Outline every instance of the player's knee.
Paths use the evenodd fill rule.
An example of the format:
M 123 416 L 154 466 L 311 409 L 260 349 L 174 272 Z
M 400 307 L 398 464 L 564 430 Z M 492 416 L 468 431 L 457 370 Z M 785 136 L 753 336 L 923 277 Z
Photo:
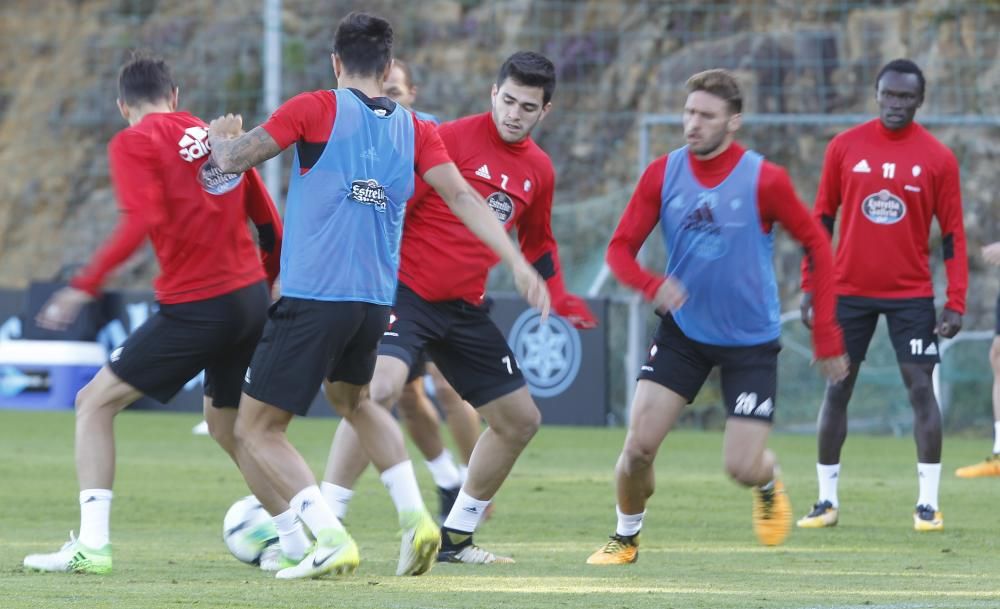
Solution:
M 383 407 L 391 409 L 401 398 L 403 394 L 403 388 L 391 382 L 375 377 L 370 385 L 370 394 L 372 401 Z
M 236 439 L 233 425 L 223 423 L 209 418 L 207 421 L 210 435 L 228 454 L 234 454 L 236 446 Z
M 838 383 L 832 383 L 828 384 L 825 391 L 823 408 L 838 411 L 846 410 L 849 401 L 851 396 L 853 387 L 845 380 Z
M 232 428 L 232 436 L 235 449 L 244 449 L 251 450 L 262 443 L 268 431 L 268 425 L 266 420 L 260 419 L 253 419 L 246 417 L 238 416 Z
M 657 447 L 629 437 L 626 441 L 623 451 L 621 462 L 626 474 L 633 475 L 637 472 L 645 470 L 652 467 L 657 451 Z
M 505 438 L 508 442 L 526 445 L 537 432 L 541 422 L 541 414 L 533 404 L 531 408 L 520 408 L 504 417 L 503 421 L 497 421 L 491 427 L 494 432 Z

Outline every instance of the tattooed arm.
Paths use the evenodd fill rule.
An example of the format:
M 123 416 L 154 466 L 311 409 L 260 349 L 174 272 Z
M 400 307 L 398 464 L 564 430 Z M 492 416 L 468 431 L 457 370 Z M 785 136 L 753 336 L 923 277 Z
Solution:
M 247 133 L 242 133 L 242 116 L 229 114 L 215 119 L 210 123 L 208 133 L 213 159 L 221 171 L 228 173 L 241 173 L 279 154 L 282 149 L 266 130 L 259 126 Z

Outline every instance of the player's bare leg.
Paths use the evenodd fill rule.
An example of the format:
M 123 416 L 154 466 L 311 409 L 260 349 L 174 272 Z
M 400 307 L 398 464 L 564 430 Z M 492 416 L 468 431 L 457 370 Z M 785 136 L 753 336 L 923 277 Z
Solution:
M 791 506 L 780 478 L 774 453 L 766 447 L 771 426 L 769 422 L 739 417 L 731 417 L 727 420 L 724 438 L 724 461 L 726 471 L 733 480 L 753 490 L 753 507 L 752 514 L 753 530 L 762 544 L 771 546 L 782 544 L 790 532 L 792 517 Z
M 956 476 L 964 478 L 971 478 L 989 476 L 1000 476 L 1000 336 L 994 336 L 989 355 L 990 362 L 993 374 L 992 395 L 992 403 L 994 427 L 994 442 L 992 452 L 984 461 L 968 466 L 962 467 L 956 470 Z
M 512 468 L 516 460 L 540 426 L 541 416 L 526 385 L 480 407 L 479 412 L 486 420 L 489 426 L 480 437 L 475 447 L 469 465 L 468 477 L 442 527 L 442 549 L 438 560 L 446 562 L 475 563 L 511 563 L 513 559 L 497 556 L 480 548 L 473 543 L 472 537 L 489 504 Z
M 360 562 L 356 545 L 324 500 L 308 464 L 287 439 L 286 429 L 294 415 L 243 393 L 234 430 L 235 434 L 237 462 L 251 490 L 272 514 L 280 513 L 280 506 L 268 506 L 263 500 L 274 491 L 289 504 L 294 513 L 313 533 L 317 540 L 316 548 L 298 563 L 278 571 L 278 579 L 293 579 L 318 576 L 329 572 L 352 573 Z
M 474 448 L 482 432 L 482 420 L 479 412 L 461 397 L 444 377 L 437 366 L 430 362 L 427 366 L 428 373 L 432 376 L 435 388 L 435 395 L 445 414 L 447 424 L 454 440 L 461 462 L 467 466 L 470 460 Z
M 838 383 L 827 381 L 818 419 L 817 433 L 818 457 L 816 468 L 818 483 L 818 499 L 809 512 L 797 521 L 797 526 L 801 528 L 823 528 L 837 525 L 839 518 L 839 502 L 838 493 L 841 451 L 847 436 L 847 410 L 857 379 L 861 363 L 852 361 L 849 365 L 848 377 Z
M 615 532 L 604 545 L 593 553 L 587 560 L 588 564 L 606 565 L 631 563 L 637 561 L 639 536 L 643 521 L 647 501 L 655 491 L 654 461 L 662 442 L 680 415 L 687 402 L 684 397 L 660 384 L 645 380 L 639 380 L 633 397 L 628 432 L 615 469 L 617 523 Z
M 439 516 L 441 523 L 445 520 L 453 505 L 464 480 L 463 472 L 457 467 L 451 453 L 444 445 L 441 435 L 441 422 L 435 407 L 426 395 L 423 385 L 423 378 L 419 378 L 406 385 L 398 402 L 400 417 L 414 443 L 418 446 L 433 477 L 439 500 Z M 472 407 L 459 398 L 449 384 L 448 389 L 464 408 L 471 409 L 478 422 L 478 416 Z M 477 436 L 467 448 L 470 455 Z M 429 363 L 426 368 L 436 370 L 436 367 Z M 452 419 L 449 413 L 448 418 L 450 424 Z M 467 458 L 463 463 L 467 464 Z
M 345 418 L 340 422 L 334 435 L 327 461 L 324 477 L 323 492 L 328 502 L 341 519 L 345 516 L 355 483 L 371 460 L 349 420 Z M 369 387 L 372 401 L 380 405 L 387 403 L 392 404 L 400 395 L 408 373 L 408 366 L 399 358 L 378 356 L 372 383 Z
M 346 473 L 357 478 L 363 470 L 362 459 L 366 454 L 379 471 L 381 480 L 387 489 L 397 510 L 403 534 L 396 575 L 419 575 L 431 569 L 440 543 L 440 536 L 422 500 L 411 462 L 407 455 L 401 430 L 387 409 L 375 401 L 368 386 L 361 388 L 341 382 L 325 383 L 326 397 L 345 420 L 337 427 L 341 440 L 351 437 L 362 448 L 346 458 L 355 466 Z M 386 392 L 397 394 L 405 381 L 407 365 L 399 359 L 384 357 L 378 357 L 373 387 L 383 399 Z M 333 452 L 344 448 L 331 449 L 331 461 L 327 464 L 335 469 L 340 465 L 333 461 L 341 454 Z M 385 377 L 379 376 L 379 365 L 387 372 Z M 345 472 L 328 474 L 335 479 Z
M 938 531 L 943 529 L 943 520 L 938 499 L 941 464 L 942 434 L 941 413 L 933 391 L 932 376 L 935 363 L 900 362 L 900 369 L 904 383 L 907 389 L 914 414 L 914 435 L 917 446 L 919 494 L 914 514 L 914 529 L 918 531 Z

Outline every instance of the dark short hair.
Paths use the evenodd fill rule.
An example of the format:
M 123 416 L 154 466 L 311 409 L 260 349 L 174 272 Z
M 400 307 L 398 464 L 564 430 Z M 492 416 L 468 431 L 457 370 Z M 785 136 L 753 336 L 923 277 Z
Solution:
M 353 12 L 342 19 L 338 26 L 334 36 L 333 52 L 339 57 L 347 73 L 363 76 L 382 76 L 392 57 L 393 31 L 389 22 L 380 17 L 365 13 Z
M 921 98 L 924 94 L 926 81 L 923 73 L 916 63 L 908 59 L 895 59 L 884 65 L 879 72 L 875 81 L 876 90 L 878 89 L 878 85 L 885 73 L 890 71 L 895 72 L 909 74 L 914 74 L 917 78 L 920 90 Z
M 686 87 L 689 94 L 698 91 L 703 91 L 725 100 L 731 113 L 737 114 L 742 112 L 742 95 L 738 80 L 731 72 L 723 69 L 710 69 L 693 75 L 686 81 Z
M 519 51 L 510 56 L 502 65 L 497 77 L 496 83 L 499 87 L 509 78 L 521 85 L 529 87 L 538 87 L 543 89 L 543 104 L 548 104 L 552 97 L 556 86 L 556 80 L 555 67 L 549 59 L 539 53 L 528 51 Z
M 176 88 L 169 66 L 163 59 L 140 52 L 135 52 L 127 63 L 123 65 L 119 72 L 118 84 L 119 90 L 119 99 L 126 104 L 134 106 L 143 103 L 157 103 L 164 100 L 170 100 L 173 93 Z

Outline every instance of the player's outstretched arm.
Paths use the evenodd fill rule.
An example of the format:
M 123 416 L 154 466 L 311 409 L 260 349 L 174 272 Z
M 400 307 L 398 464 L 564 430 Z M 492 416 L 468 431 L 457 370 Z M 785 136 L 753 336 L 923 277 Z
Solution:
M 267 131 L 259 126 L 247 133 L 242 133 L 242 119 L 240 115 L 227 114 L 214 119 L 210 124 L 208 129 L 209 143 L 212 150 L 212 157 L 218 168 L 227 173 L 241 173 L 279 154 L 282 149 Z
M 422 177 L 429 185 L 435 189 L 456 216 L 511 269 L 517 289 L 530 305 L 539 310 L 543 316 L 547 316 L 550 306 L 549 294 L 544 280 L 515 246 L 484 200 L 463 178 L 454 163 L 442 163 L 426 171 Z

